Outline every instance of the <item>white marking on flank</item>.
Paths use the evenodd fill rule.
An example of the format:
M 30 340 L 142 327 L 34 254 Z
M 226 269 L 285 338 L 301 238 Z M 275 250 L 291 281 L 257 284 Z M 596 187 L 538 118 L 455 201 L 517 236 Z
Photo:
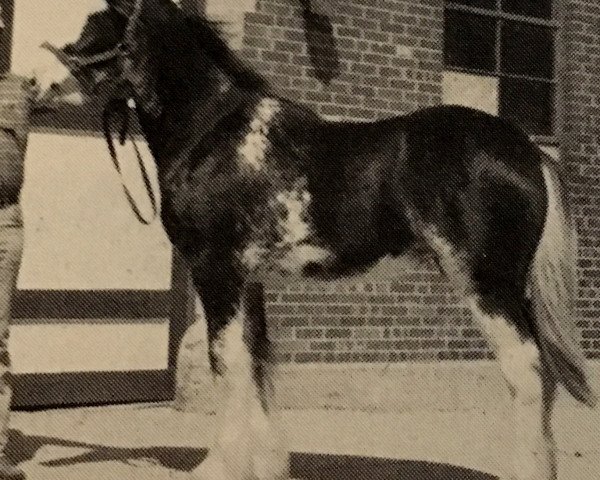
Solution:
M 244 139 L 243 143 L 239 146 L 238 151 L 239 157 L 242 164 L 249 166 L 256 171 L 260 171 L 264 167 L 266 154 L 269 144 L 268 136 L 271 122 L 274 117 L 281 109 L 279 101 L 271 98 L 264 98 L 258 104 L 255 111 L 255 115 L 250 124 L 250 130 Z
M 440 266 L 443 272 L 451 281 L 453 286 L 463 295 L 472 289 L 472 283 L 465 266 L 464 260 L 461 255 L 447 239 L 439 235 L 435 227 L 424 228 L 423 234 L 430 248 L 435 252 Z

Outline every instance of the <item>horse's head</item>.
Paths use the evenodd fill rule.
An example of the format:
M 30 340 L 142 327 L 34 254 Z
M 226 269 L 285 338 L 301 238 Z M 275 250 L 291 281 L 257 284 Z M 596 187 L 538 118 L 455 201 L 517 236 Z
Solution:
M 118 90 L 121 96 L 126 89 L 126 95 L 134 95 L 138 104 L 149 113 L 158 113 L 160 106 L 155 87 L 158 66 L 152 48 L 152 37 L 158 33 L 160 24 L 169 21 L 172 15 L 181 15 L 176 5 L 169 0 L 106 0 L 107 8 L 89 15 L 78 39 L 73 43 L 58 48 L 46 42 L 42 47 L 50 50 L 77 80 L 80 88 L 85 95 L 94 95 L 100 90 Z M 47 95 L 57 97 L 67 93 L 62 91 L 60 83 L 49 86 Z

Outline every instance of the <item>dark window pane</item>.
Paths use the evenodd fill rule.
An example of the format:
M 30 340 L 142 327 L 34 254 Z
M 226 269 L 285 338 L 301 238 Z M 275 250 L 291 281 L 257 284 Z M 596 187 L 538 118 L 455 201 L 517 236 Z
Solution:
M 508 78 L 501 78 L 500 83 L 500 116 L 512 120 L 530 134 L 547 135 L 553 135 L 554 99 L 554 86 L 550 83 Z
M 479 15 L 447 10 L 445 14 L 445 32 L 444 59 L 447 66 L 488 71 L 493 73 L 496 69 L 495 50 L 495 36 L 496 20 Z
M 502 0 L 502 10 L 508 13 L 534 17 L 548 19 L 552 18 L 552 0 Z
M 553 77 L 554 63 L 554 32 L 551 28 L 518 22 L 507 22 L 502 25 L 501 48 L 501 72 L 506 73 L 519 74 L 549 79 Z
M 447 0 L 446 3 L 456 4 L 485 9 L 496 10 L 496 0 Z

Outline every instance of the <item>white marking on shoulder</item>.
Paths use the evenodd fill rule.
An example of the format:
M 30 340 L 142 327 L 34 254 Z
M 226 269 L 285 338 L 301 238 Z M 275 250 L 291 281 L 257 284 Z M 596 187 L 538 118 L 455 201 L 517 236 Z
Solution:
M 263 247 L 256 243 L 251 243 L 241 252 L 240 259 L 244 266 L 252 271 L 258 268 L 262 264 L 265 259 L 265 257 L 268 253 L 268 248 Z
M 260 171 L 264 167 L 266 154 L 269 144 L 268 136 L 270 128 L 270 124 L 275 115 L 280 112 L 281 106 L 278 100 L 270 98 L 263 98 L 258 104 L 256 108 L 254 117 L 250 123 L 250 131 L 245 137 L 243 143 L 238 147 L 239 161 L 244 165 L 249 166 L 256 171 Z
M 284 207 L 286 213 L 283 218 L 279 220 L 279 225 L 282 235 L 281 244 L 285 245 L 290 244 L 296 244 L 305 240 L 310 235 L 310 228 L 305 220 L 306 214 L 306 210 L 311 201 L 311 197 L 310 193 L 303 189 L 295 189 L 284 191 L 277 194 L 276 201 Z
M 303 188 L 299 187 L 294 189 L 281 192 L 276 196 L 276 201 L 283 207 L 285 213 L 279 220 L 281 239 L 277 246 L 287 250 L 286 254 L 279 260 L 279 266 L 289 272 L 297 271 L 310 262 L 322 262 L 331 256 L 330 252 L 316 245 L 306 242 L 311 234 L 311 227 L 307 220 L 307 210 L 311 200 L 311 194 Z

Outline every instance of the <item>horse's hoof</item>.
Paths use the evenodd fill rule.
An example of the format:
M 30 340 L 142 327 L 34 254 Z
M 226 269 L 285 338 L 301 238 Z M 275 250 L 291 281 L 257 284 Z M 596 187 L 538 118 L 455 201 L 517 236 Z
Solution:
M 253 473 L 256 480 L 289 480 L 289 462 L 287 452 L 270 452 L 266 455 L 255 455 L 253 461 Z
M 262 456 L 255 455 L 251 462 L 242 464 L 238 462 L 231 461 L 229 465 L 222 455 L 215 453 L 209 454 L 203 462 L 191 473 L 191 477 L 195 480 L 289 480 L 289 471 L 287 454 L 279 452 L 274 452 L 270 455 Z

